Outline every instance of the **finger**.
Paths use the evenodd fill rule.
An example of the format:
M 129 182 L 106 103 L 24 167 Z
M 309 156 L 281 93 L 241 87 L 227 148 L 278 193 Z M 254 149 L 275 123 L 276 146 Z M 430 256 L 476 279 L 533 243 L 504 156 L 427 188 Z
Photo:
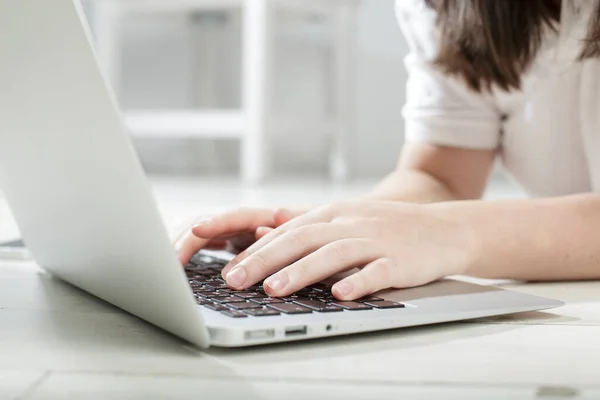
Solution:
M 332 216 L 327 208 L 322 208 L 295 218 L 284 224 L 276 228 L 231 260 L 228 266 L 235 266 L 245 260 L 249 256 L 253 254 L 287 232 L 300 227 L 315 224 L 330 222 L 332 218 Z
M 223 250 L 227 247 L 228 243 L 224 241 L 212 241 L 212 240 L 206 244 L 203 248 L 203 249 L 214 250 Z
M 281 208 L 283 209 L 279 209 L 275 212 L 274 217 L 275 226 L 280 226 L 294 218 L 296 215 L 291 211 L 287 209 Z
M 238 231 L 240 232 L 235 232 L 216 236 L 216 237 L 209 238 L 214 241 L 226 241 L 231 240 L 239 236 L 248 234 L 248 231 Z
M 205 247 L 210 240 L 197 237 L 189 232 L 180 242 L 176 247 L 177 254 L 180 261 L 182 265 L 187 265 L 191 259 L 193 255 Z
M 203 221 L 192 228 L 193 235 L 203 238 L 211 238 L 226 234 L 245 231 L 249 231 L 254 232 L 257 227 L 262 226 L 275 226 L 274 211 L 265 209 L 242 209 L 225 213 Z
M 228 245 L 225 250 L 233 254 L 238 254 L 248 248 L 252 244 L 256 241 L 255 235 L 250 233 L 245 233 L 235 237 L 228 241 Z M 221 271 L 221 277 L 224 279 L 227 274 L 232 267 L 232 266 L 229 262 Z M 271 229 L 270 227 L 266 229 Z
M 292 264 L 265 280 L 263 285 L 266 291 L 270 296 L 281 297 L 287 296 L 307 286 L 325 279 L 338 273 L 368 264 L 379 256 L 379 251 L 372 241 L 360 238 L 353 238 L 339 240 L 326 245 L 309 255 Z
M 354 300 L 384 289 L 394 286 L 393 281 L 394 275 L 397 271 L 394 261 L 388 258 L 380 258 L 370 263 L 359 271 L 340 281 L 333 285 L 332 292 L 337 299 L 344 300 Z
M 337 224 L 319 223 L 300 227 L 280 236 L 233 267 L 225 276 L 226 282 L 232 287 L 238 289 L 244 289 L 260 281 L 283 268 L 332 242 L 349 237 L 358 237 L 359 233 L 357 227 L 348 227 Z
M 256 232 L 255 236 L 256 240 L 260 240 L 261 238 L 265 236 L 273 230 L 273 228 L 267 227 L 259 227 L 256 231 Z

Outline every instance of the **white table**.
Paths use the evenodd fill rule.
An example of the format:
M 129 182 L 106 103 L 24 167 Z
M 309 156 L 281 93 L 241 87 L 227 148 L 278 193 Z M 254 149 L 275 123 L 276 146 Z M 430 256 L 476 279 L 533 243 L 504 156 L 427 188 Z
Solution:
M 199 351 L 121 311 L 50 277 L 31 262 L 5 262 L 0 265 L 0 399 L 138 399 L 166 398 L 173 399 L 262 399 L 531 399 L 600 399 L 600 282 L 510 285 L 513 289 L 564 300 L 567 306 L 545 312 L 535 312 L 500 318 L 384 332 L 349 337 L 247 349 Z

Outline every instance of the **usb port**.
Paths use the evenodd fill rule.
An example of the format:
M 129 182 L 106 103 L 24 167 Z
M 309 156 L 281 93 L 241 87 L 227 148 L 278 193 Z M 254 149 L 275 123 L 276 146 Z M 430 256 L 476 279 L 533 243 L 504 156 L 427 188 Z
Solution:
M 255 340 L 271 338 L 275 336 L 275 330 L 273 329 L 267 329 L 263 330 L 259 330 L 249 331 L 245 332 L 245 336 L 244 334 L 246 340 Z
M 293 326 L 291 327 L 286 327 L 285 330 L 285 336 L 305 335 L 307 332 L 307 326 Z

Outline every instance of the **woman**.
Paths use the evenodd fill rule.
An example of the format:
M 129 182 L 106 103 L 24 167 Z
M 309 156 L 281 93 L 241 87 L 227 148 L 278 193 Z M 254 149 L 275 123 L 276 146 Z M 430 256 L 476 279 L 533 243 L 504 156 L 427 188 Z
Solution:
M 264 288 L 271 296 L 285 296 L 339 272 L 360 268 L 334 285 L 332 291 L 338 299 L 352 300 L 387 287 L 403 288 L 421 285 L 449 275 L 464 274 L 481 277 L 526 280 L 567 280 L 600 278 L 600 195 L 592 193 L 600 189 L 600 0 L 398 0 L 397 7 L 398 20 L 411 48 L 405 63 L 409 72 L 407 105 L 404 110 L 407 141 L 396 170 L 364 198 L 304 211 L 237 210 L 197 224 L 178 250 L 184 265 L 198 249 L 228 242 L 235 243 L 251 235 L 260 239 L 239 254 L 222 272 L 229 285 L 242 290 L 266 278 Z M 497 156 L 509 173 L 532 195 L 530 200 L 480 201 L 491 170 Z

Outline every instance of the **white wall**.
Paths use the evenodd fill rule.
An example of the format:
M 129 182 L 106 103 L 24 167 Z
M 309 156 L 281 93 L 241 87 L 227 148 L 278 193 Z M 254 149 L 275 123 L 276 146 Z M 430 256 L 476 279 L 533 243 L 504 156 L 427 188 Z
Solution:
M 393 0 L 363 0 L 358 13 L 358 40 L 359 56 L 357 62 L 357 139 L 356 170 L 360 176 L 382 175 L 393 169 L 402 143 L 403 125 L 401 114 L 406 76 L 403 64 L 406 45 L 396 24 L 393 11 Z M 175 16 L 168 18 L 142 17 L 128 18 L 123 32 L 124 84 L 121 101 L 123 107 L 136 108 L 186 107 L 192 103 L 193 91 L 190 82 L 193 72 L 193 59 L 190 54 L 192 36 L 188 16 Z M 186 141 L 152 140 L 135 141 L 148 170 L 195 172 L 211 169 L 236 171 L 238 144 L 234 141 L 214 143 Z M 309 113 L 309 105 L 318 105 L 318 92 L 324 78 L 319 56 L 324 50 L 287 42 L 283 48 L 285 64 L 281 67 L 285 71 L 279 78 L 277 88 L 283 99 L 283 107 L 305 107 Z M 287 137 L 276 133 L 273 138 L 273 151 L 277 171 L 325 172 L 327 163 L 325 140 L 307 131 L 302 137 Z M 229 106 L 237 102 L 231 99 Z

